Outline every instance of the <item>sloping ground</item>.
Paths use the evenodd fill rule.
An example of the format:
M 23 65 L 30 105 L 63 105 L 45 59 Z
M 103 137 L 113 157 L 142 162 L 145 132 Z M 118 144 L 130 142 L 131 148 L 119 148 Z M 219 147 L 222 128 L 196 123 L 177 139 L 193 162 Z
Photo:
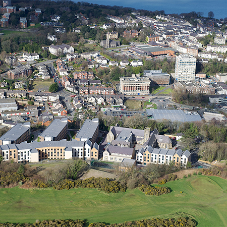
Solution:
M 117 177 L 115 174 L 102 171 L 93 169 L 91 169 L 80 178 L 82 179 L 86 179 L 91 177 L 95 177 L 95 178 L 99 177 L 108 178 L 113 178 L 113 179 Z
M 128 190 L 126 193 L 122 192 L 115 194 L 108 194 L 96 189 L 82 189 L 82 188 L 58 191 L 50 188 L 46 189 L 30 189 L 10 188 L 0 189 L 0 222 L 35 222 L 36 220 L 53 219 L 86 219 L 90 222 L 120 223 L 126 221 L 143 219 L 155 217 L 167 218 L 178 217 L 183 215 L 191 217 L 198 221 L 198 227 L 222 227 L 227 226 L 227 217 L 226 213 L 227 207 L 227 181 L 218 177 L 198 176 L 192 176 L 188 178 L 170 182 L 164 185 L 172 188 L 172 193 L 159 196 L 147 196 L 138 189 Z

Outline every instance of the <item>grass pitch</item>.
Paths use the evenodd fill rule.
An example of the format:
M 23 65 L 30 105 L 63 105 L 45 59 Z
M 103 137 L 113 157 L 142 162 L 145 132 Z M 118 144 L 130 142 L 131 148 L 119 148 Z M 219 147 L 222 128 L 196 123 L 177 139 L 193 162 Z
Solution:
M 0 189 L 0 222 L 35 222 L 38 218 L 39 220 L 50 219 L 86 219 L 90 222 L 95 222 L 118 223 L 131 220 L 136 220 L 155 217 L 166 218 L 185 216 L 189 216 L 197 220 L 199 227 L 212 227 L 216 226 L 221 227 L 227 226 L 227 217 L 226 213 L 227 207 L 227 181 L 218 177 L 198 176 L 192 176 L 188 178 L 166 183 L 165 186 L 171 187 L 172 193 L 159 196 L 147 196 L 137 189 L 129 190 L 125 193 L 121 192 L 116 194 L 108 194 L 96 189 L 75 189 L 58 191 L 53 189 L 32 189 L 8 188 Z

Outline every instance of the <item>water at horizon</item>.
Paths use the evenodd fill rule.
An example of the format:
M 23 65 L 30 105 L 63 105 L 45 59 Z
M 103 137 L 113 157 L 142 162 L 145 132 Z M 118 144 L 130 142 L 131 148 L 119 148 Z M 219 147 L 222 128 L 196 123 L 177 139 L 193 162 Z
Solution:
M 143 9 L 152 11 L 159 10 L 164 10 L 166 14 L 177 13 L 177 14 L 184 13 L 188 13 L 193 11 L 198 12 L 204 12 L 203 17 L 207 17 L 209 11 L 213 11 L 214 15 L 214 17 L 219 19 L 227 17 L 227 11 L 225 10 L 227 7 L 227 1 L 225 0 L 215 0 L 217 1 L 209 0 L 139 0 L 141 1 L 135 0 L 108 0 L 110 1 L 102 0 L 83 0 L 83 2 L 87 2 L 95 4 L 103 5 L 107 5 L 114 6 L 114 5 L 119 6 L 129 7 L 137 9 Z M 78 2 L 79 1 L 73 0 L 74 2 Z

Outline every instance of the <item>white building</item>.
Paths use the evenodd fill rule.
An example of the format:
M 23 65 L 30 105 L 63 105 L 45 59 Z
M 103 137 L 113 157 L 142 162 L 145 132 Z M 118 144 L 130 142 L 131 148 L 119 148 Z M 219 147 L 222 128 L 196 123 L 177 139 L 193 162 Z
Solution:
M 73 54 L 74 52 L 74 48 L 72 46 L 64 44 L 60 45 L 51 45 L 49 48 L 50 53 L 54 55 L 58 55 L 57 56 L 62 54 L 66 54 L 68 53 Z
M 133 74 L 132 77 L 124 77 L 120 78 L 120 91 L 122 94 L 131 95 L 145 95 L 149 94 L 150 83 L 150 79 L 146 77 L 140 77 Z
M 175 77 L 176 81 L 193 81 L 195 80 L 196 62 L 196 58 L 188 54 L 183 54 L 176 57 L 175 72 Z
M 225 44 L 226 39 L 224 37 L 220 36 L 216 36 L 214 39 L 214 43 L 217 44 Z
M 54 42 L 54 41 L 57 42 L 57 37 L 54 35 L 52 35 L 48 34 L 47 39 Z
M 35 53 L 30 53 L 32 54 L 27 53 L 23 53 L 23 56 L 17 60 L 22 61 L 30 61 L 39 60 L 39 54 Z

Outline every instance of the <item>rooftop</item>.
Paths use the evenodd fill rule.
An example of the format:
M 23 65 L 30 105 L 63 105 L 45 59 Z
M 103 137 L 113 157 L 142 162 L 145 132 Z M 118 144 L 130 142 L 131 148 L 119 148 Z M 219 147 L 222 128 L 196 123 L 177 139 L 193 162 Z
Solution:
M 169 120 L 175 122 L 173 121 L 184 122 L 191 122 L 200 121 L 202 120 L 199 114 L 195 112 L 185 112 L 182 110 L 176 110 L 152 109 L 147 109 L 146 112 L 149 117 L 150 115 L 152 119 L 157 120 Z
M 28 122 L 23 124 L 18 124 L 11 128 L 10 130 L 0 137 L 0 140 L 5 141 L 14 141 L 16 140 L 24 133 L 29 129 L 30 129 L 30 123 Z
M 55 119 L 43 132 L 40 136 L 45 137 L 57 137 L 58 135 L 67 124 L 67 118 L 63 118 L 61 119 Z
M 97 118 L 95 118 L 91 120 L 89 119 L 86 120 L 81 128 L 78 133 L 76 137 L 77 138 L 81 139 L 81 140 L 85 139 L 89 139 L 92 138 L 96 130 L 99 125 L 99 119 Z

